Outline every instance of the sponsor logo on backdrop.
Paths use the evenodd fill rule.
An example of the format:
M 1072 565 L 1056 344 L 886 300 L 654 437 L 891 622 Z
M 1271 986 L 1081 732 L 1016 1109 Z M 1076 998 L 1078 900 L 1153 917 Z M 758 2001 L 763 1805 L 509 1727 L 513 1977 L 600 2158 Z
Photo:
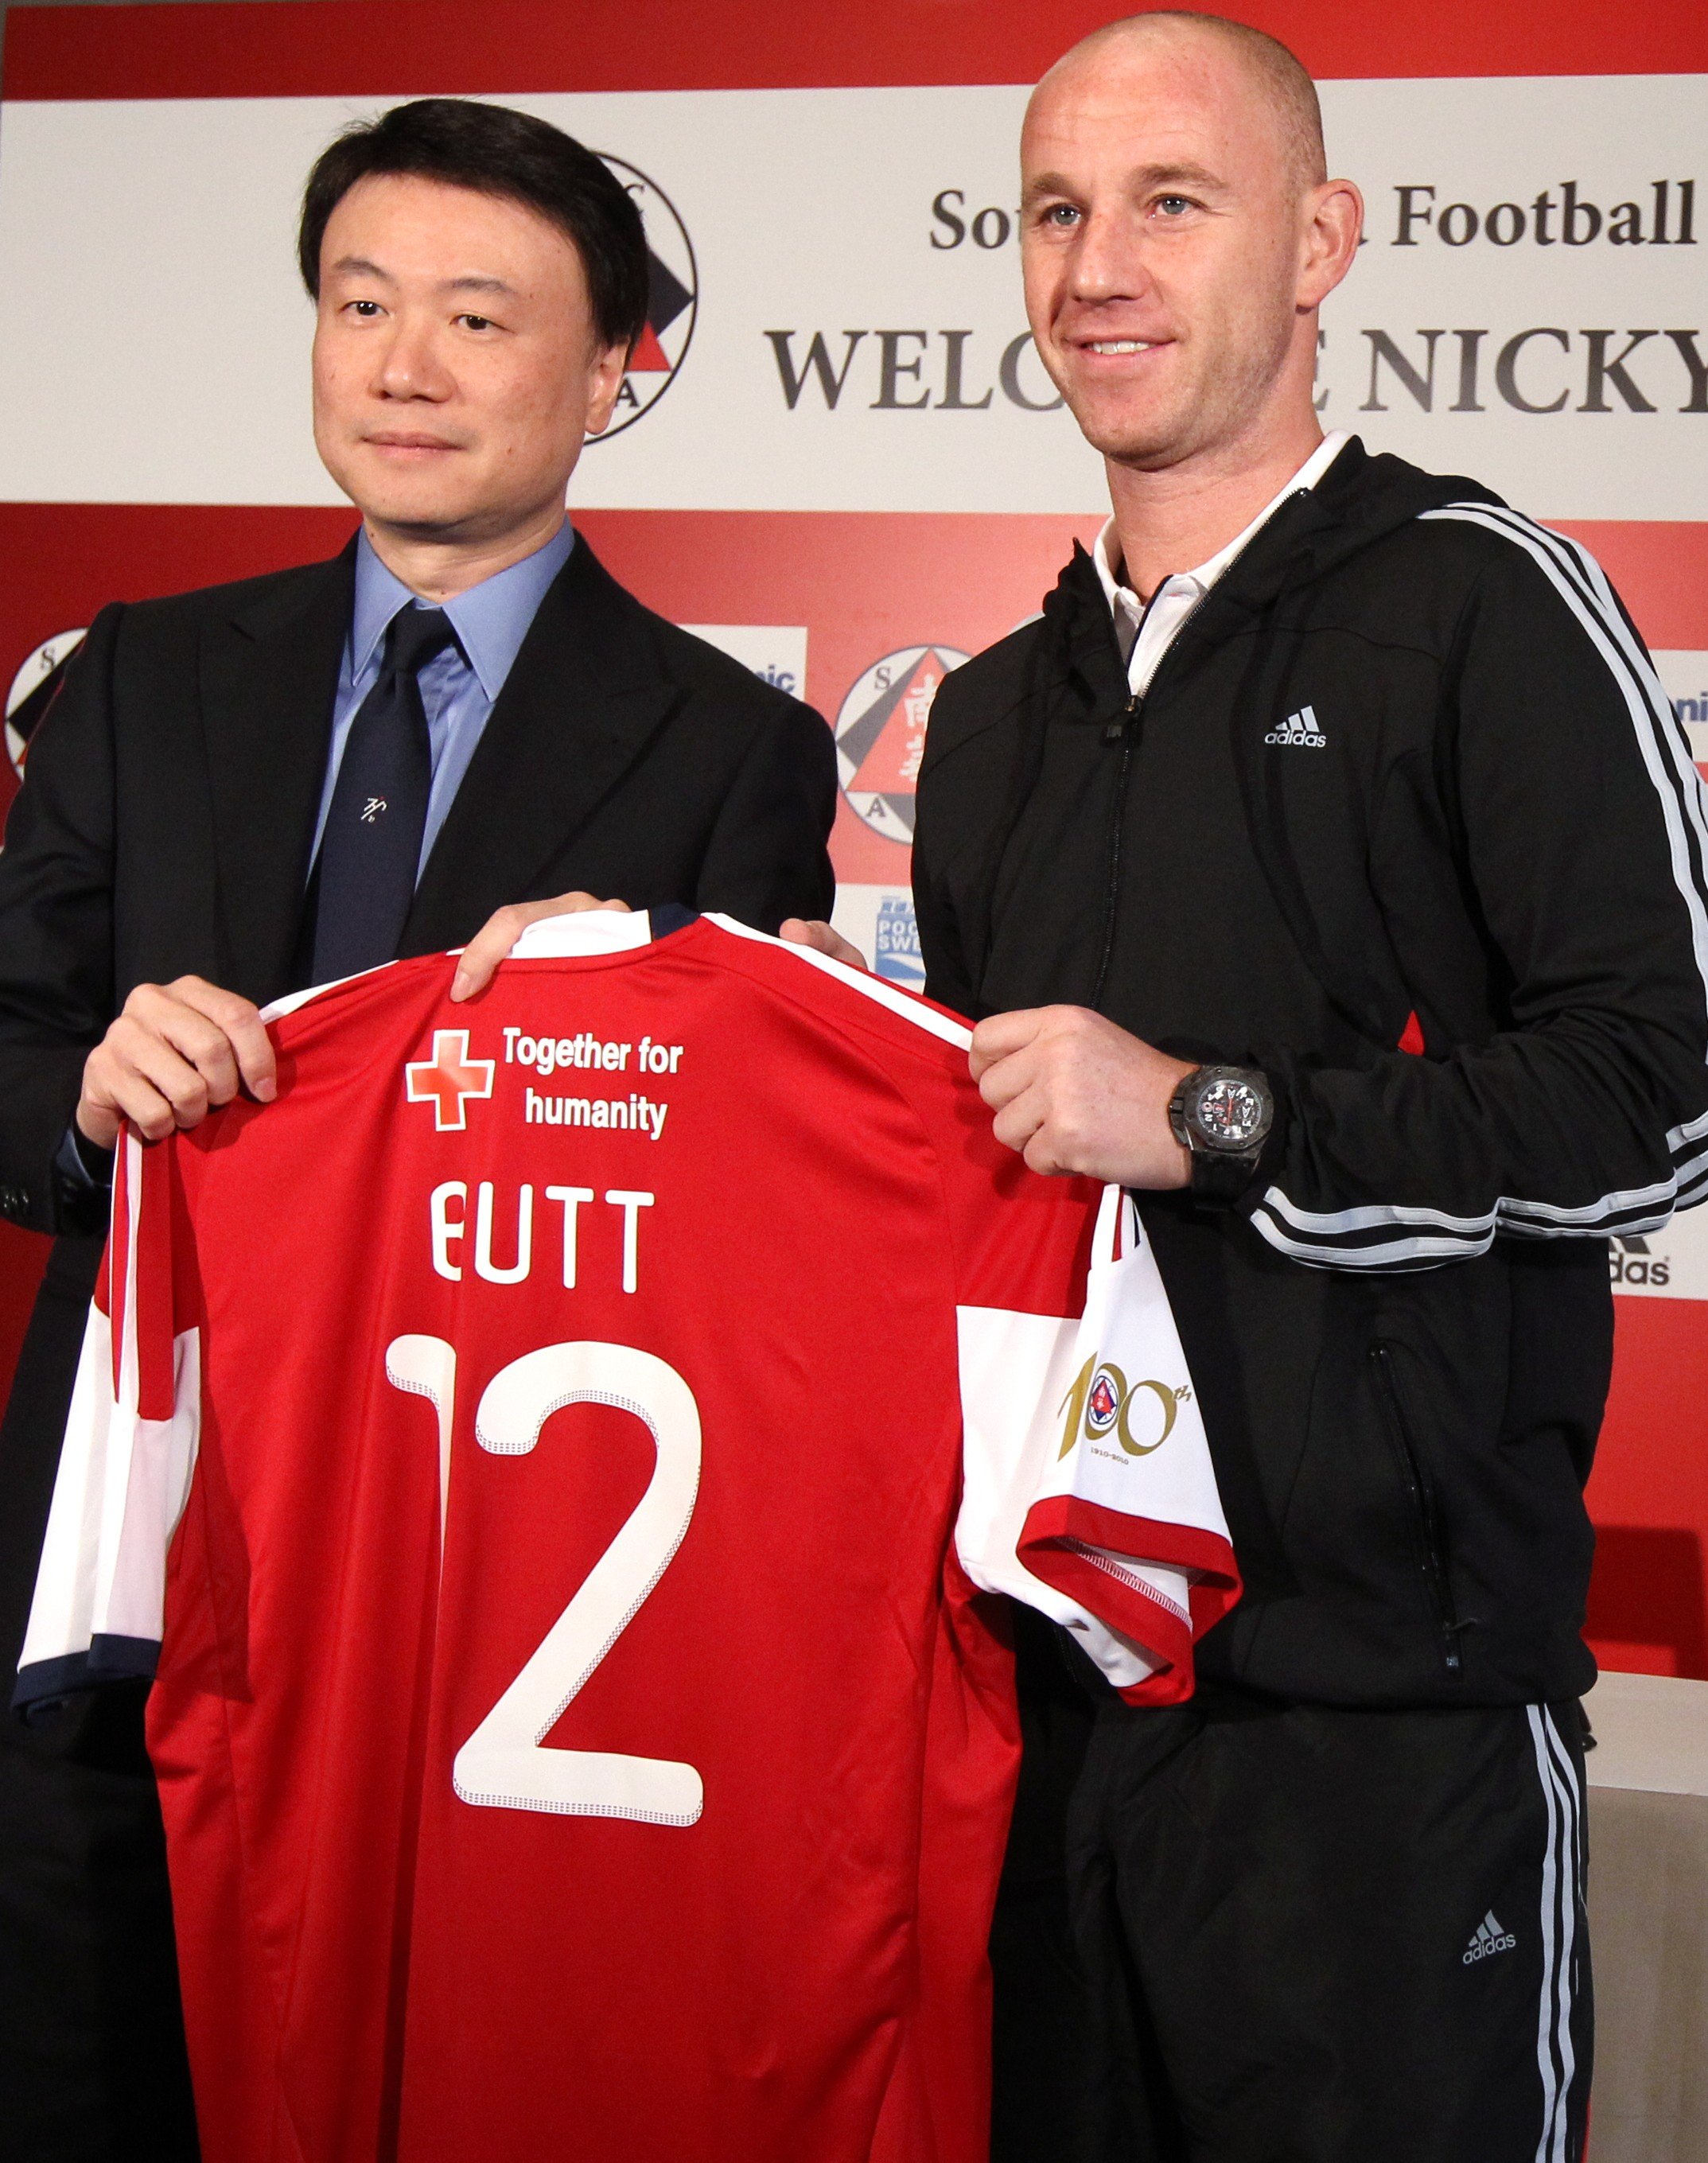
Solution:
M 916 784 L 930 707 L 946 674 L 967 660 L 967 653 L 946 645 L 909 647 L 887 654 L 864 672 L 844 699 L 835 725 L 843 792 L 856 814 L 883 837 L 909 846 L 912 841 Z
M 873 967 L 877 975 L 913 989 L 924 989 L 925 974 L 917 920 L 911 898 L 903 893 L 887 894 L 880 900 L 876 921 L 873 954 Z
M 1666 1254 L 1655 1252 L 1651 1236 L 1632 1235 L 1611 1240 L 1610 1250 L 1610 1274 L 1614 1288 L 1647 1288 L 1656 1291 L 1666 1289 L 1671 1280 L 1671 1260 Z
M 697 313 L 698 278 L 696 258 L 687 229 L 671 200 L 656 183 L 634 166 L 608 153 L 601 159 L 636 202 L 645 223 L 649 262 L 649 290 L 646 325 L 633 352 L 610 424 L 596 443 L 621 433 L 651 408 L 674 380 L 691 343 Z
M 922 961 L 917 961 L 917 932 L 910 893 L 906 888 L 870 884 L 839 877 L 831 919 L 834 927 L 852 943 L 866 958 L 875 973 L 917 989 L 923 988 L 919 976 L 908 974 L 909 964 L 922 973 Z M 879 924 L 885 926 L 881 941 Z
M 57 674 L 86 634 L 83 627 L 57 633 L 38 646 L 16 672 L 8 693 L 5 707 L 6 753 L 14 774 L 21 780 L 29 740 L 57 689 Z
M 760 679 L 799 699 L 805 697 L 807 637 L 806 627 L 741 625 L 687 624 L 679 627 L 711 644 L 749 670 Z
M 1657 650 L 1653 655 L 1657 672 L 1684 729 L 1695 762 L 1708 775 L 1708 651 L 1679 650 Z
M 1666 1225 L 1655 1231 L 1615 1239 L 1609 1242 L 1610 1278 L 1616 1294 L 1677 1299 L 1708 1300 L 1708 1207 L 1698 1207 L 1679 1212 Z

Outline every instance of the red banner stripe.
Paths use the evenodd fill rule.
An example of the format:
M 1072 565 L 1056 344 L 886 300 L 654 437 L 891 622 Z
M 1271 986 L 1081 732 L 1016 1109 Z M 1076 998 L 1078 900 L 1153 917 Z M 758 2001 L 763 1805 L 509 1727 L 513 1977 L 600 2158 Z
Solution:
M 17 8 L 6 24 L 4 90 L 8 97 L 34 99 L 463 94 L 1029 82 L 1071 42 L 1116 13 L 1104 0 L 890 0 L 882 8 L 778 9 L 772 0 L 631 0 L 621 8 L 553 7 L 532 0 L 276 0 L 276 3 Z M 1640 10 L 1613 10 L 1580 0 L 1501 0 L 1475 8 L 1459 0 L 1424 0 L 1407 10 L 1347 7 L 1342 0 L 1255 0 L 1219 10 L 1281 36 L 1325 79 L 1694 72 L 1708 70 L 1708 12 L 1699 0 L 1655 0 Z

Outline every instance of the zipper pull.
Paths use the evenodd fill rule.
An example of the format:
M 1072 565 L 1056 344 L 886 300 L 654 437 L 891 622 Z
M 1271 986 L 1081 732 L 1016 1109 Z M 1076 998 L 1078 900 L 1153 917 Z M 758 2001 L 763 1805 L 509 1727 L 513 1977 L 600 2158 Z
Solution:
M 1142 705 L 1142 694 L 1134 693 L 1130 694 L 1126 703 L 1123 718 L 1107 722 L 1103 731 L 1103 741 L 1110 744 L 1120 743 L 1124 740 Z

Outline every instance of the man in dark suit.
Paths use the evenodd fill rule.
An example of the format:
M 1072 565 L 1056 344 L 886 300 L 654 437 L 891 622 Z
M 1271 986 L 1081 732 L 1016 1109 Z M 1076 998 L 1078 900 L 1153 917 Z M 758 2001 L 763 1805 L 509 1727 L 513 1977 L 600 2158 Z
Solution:
M 474 102 L 427 99 L 346 134 L 317 162 L 304 198 L 300 259 L 317 310 L 313 373 L 317 447 L 364 522 L 338 560 L 173 599 L 103 610 L 37 732 L 0 862 L 0 1212 L 59 1235 L 0 1436 L 0 1618 L 8 1668 L 14 1664 L 104 1220 L 111 1150 L 127 1118 L 150 1138 L 191 1125 L 241 1092 L 268 1100 L 275 1079 L 259 1008 L 286 992 L 394 958 L 468 943 L 456 990 L 475 994 L 525 920 L 554 909 L 606 903 L 720 909 L 767 930 L 829 912 L 835 756 L 820 718 L 648 611 L 610 579 L 565 519 L 565 487 L 586 435 L 606 426 L 646 311 L 648 262 L 639 213 L 600 160 L 541 121 Z M 8 1721 L 0 1759 L 0 2120 L 20 2160 L 194 2155 L 158 1815 L 141 1735 L 141 1696 L 68 1702 L 29 1736 Z

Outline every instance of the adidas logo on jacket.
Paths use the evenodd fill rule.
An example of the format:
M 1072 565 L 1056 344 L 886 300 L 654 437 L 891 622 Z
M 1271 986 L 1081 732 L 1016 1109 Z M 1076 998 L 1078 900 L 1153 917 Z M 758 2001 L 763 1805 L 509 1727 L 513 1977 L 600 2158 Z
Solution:
M 1307 705 L 1287 717 L 1279 728 L 1266 734 L 1264 738 L 1265 745 L 1322 749 L 1327 746 L 1327 736 L 1321 732 L 1313 709 Z

